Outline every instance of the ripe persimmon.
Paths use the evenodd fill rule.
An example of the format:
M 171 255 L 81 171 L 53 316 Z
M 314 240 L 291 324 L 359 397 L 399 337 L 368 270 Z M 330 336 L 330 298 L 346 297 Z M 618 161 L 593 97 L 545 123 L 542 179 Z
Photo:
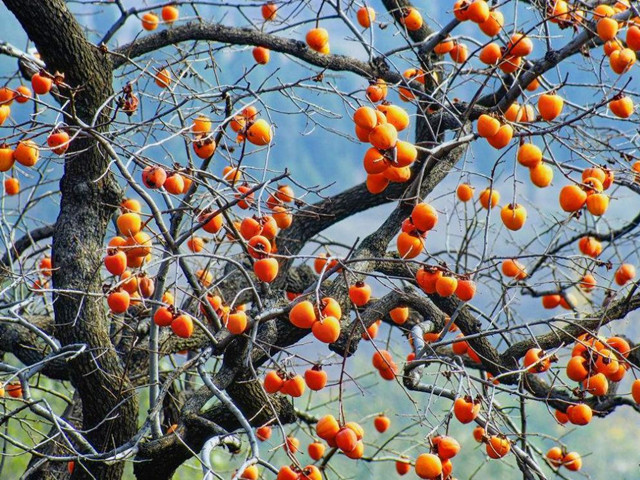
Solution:
M 184 179 L 181 174 L 177 173 L 173 173 L 168 175 L 163 185 L 166 191 L 171 194 L 178 195 L 183 193 L 185 188 L 185 184 Z
M 107 271 L 113 275 L 119 276 L 123 274 L 126 269 L 127 265 L 127 258 L 126 254 L 122 251 L 114 251 L 109 254 L 105 257 L 104 262 Z
M 467 19 L 473 21 L 474 23 L 481 24 L 485 22 L 489 19 L 491 13 L 488 5 L 485 0 L 474 0 L 468 7 L 466 13 Z
M 491 42 L 482 48 L 478 57 L 480 61 L 487 65 L 497 65 L 500 61 L 502 57 L 502 51 L 499 45 L 495 42 Z
M 146 166 L 143 170 L 142 175 L 142 179 L 143 183 L 147 188 L 152 189 L 157 189 L 161 188 L 164 184 L 166 180 L 167 176 L 166 172 L 163 167 L 157 166 Z
M 555 308 L 560 305 L 561 297 L 560 295 L 554 294 L 547 294 L 549 295 L 544 295 L 542 298 L 542 304 L 545 309 L 551 309 Z
M 362 161 L 364 165 L 364 170 L 369 174 L 376 174 L 381 173 L 385 171 L 389 165 L 383 154 L 376 148 L 369 148 L 366 152 Z
M 528 55 L 532 53 L 533 49 L 533 43 L 529 37 L 522 33 L 514 33 L 511 37 L 509 42 L 507 46 L 507 51 L 508 53 L 517 57 L 523 57 Z
M 609 199 L 608 195 L 600 193 L 588 195 L 586 201 L 586 205 L 587 209 L 592 215 L 596 216 L 600 216 L 604 214 L 607 210 L 609 205 Z
M 364 451 L 364 444 L 360 439 L 356 444 L 355 448 L 349 452 L 345 452 L 345 457 L 356 460 L 362 458 Z M 321 475 L 318 470 L 317 476 L 312 480 L 320 480 L 322 479 Z M 314 466 L 310 466 L 316 469 L 318 468 Z
M 406 475 L 411 469 L 411 465 L 408 460 L 404 461 L 396 460 L 395 465 L 396 472 L 401 476 Z
M 550 464 L 555 467 L 559 467 L 562 463 L 563 452 L 560 447 L 555 446 L 548 450 L 545 456 L 549 461 Z
M 549 358 L 545 356 L 545 352 L 539 348 L 530 348 L 526 353 L 524 359 L 524 365 L 530 373 L 540 373 L 548 371 L 551 365 L 551 362 Z
M 606 348 L 601 348 L 595 357 L 595 371 L 607 377 L 614 374 L 618 371 L 619 367 L 618 359 L 615 353 L 610 350 Z M 601 382 L 601 378 L 597 378 L 598 382 Z
M 5 386 L 8 395 L 13 398 L 21 398 L 23 395 L 23 390 L 21 385 L 20 382 L 12 382 Z
M 267 393 L 272 394 L 276 393 L 281 390 L 284 384 L 284 380 L 278 372 L 272 370 L 266 373 L 263 383 L 264 388 Z
M 258 119 L 248 128 L 246 134 L 247 138 L 251 143 L 255 145 L 260 146 L 268 145 L 271 141 L 272 138 L 271 127 L 264 119 Z
M 561 96 L 554 93 L 550 93 L 541 95 L 538 100 L 538 110 L 542 118 L 547 121 L 551 121 L 558 117 L 561 113 L 564 105 L 564 101 Z
M 300 471 L 296 468 L 295 470 L 289 466 L 283 466 L 279 469 L 276 480 L 299 480 L 300 476 Z
M 442 472 L 442 463 L 439 457 L 436 455 L 428 453 L 423 453 L 416 458 L 415 471 L 418 476 L 423 479 L 434 479 L 440 476 Z
M 603 42 L 609 41 L 615 39 L 618 32 L 618 22 L 612 18 L 606 17 L 598 20 L 596 27 L 597 33 L 599 37 Z
M 443 273 L 440 269 L 426 269 L 420 268 L 416 274 L 416 280 L 418 284 L 423 291 L 428 294 L 432 294 L 436 292 L 436 284 L 439 278 L 442 277 Z
M 307 451 L 310 457 L 314 460 L 318 461 L 323 457 L 325 450 L 325 445 L 320 442 L 312 442 L 308 447 Z
M 329 414 L 324 416 L 320 418 L 316 424 L 316 434 L 324 440 L 328 441 L 332 441 L 340 430 L 340 426 L 334 416 Z
M 142 225 L 142 221 L 140 215 L 136 213 L 131 212 L 121 214 L 116 220 L 116 223 L 119 231 L 122 235 L 129 236 L 133 236 L 141 231 Z
M 141 213 L 142 209 L 141 203 L 137 200 L 132 198 L 127 198 L 120 203 L 120 207 L 123 213 L 133 212 L 136 213 Z
M 254 258 L 259 259 L 264 258 L 271 253 L 271 244 L 269 240 L 265 237 L 261 235 L 257 235 L 248 240 L 248 251 L 250 255 Z
M 389 315 L 393 322 L 398 325 L 402 325 L 408 320 L 410 311 L 408 307 L 404 306 L 400 306 L 394 308 L 389 311 Z
M 515 259 L 507 259 L 502 262 L 502 272 L 505 276 L 514 278 L 517 280 L 521 280 L 527 277 L 527 273 L 525 267 L 519 262 Z
M 257 64 L 261 65 L 265 65 L 269 62 L 270 58 L 270 50 L 261 46 L 257 46 L 252 49 L 252 53 L 253 57 Z
M 239 309 L 235 309 L 229 313 L 226 317 L 225 325 L 229 332 L 235 335 L 240 335 L 246 331 L 248 326 L 248 318 L 245 312 Z
M 391 182 L 396 183 L 405 183 L 410 179 L 411 175 L 411 170 L 409 166 L 401 167 L 390 166 L 381 174 Z
M 309 47 L 317 52 L 322 52 L 328 44 L 329 40 L 329 35 L 327 30 L 323 28 L 315 28 L 306 33 L 306 42 Z
M 625 285 L 629 281 L 636 277 L 636 272 L 635 267 L 631 264 L 626 263 L 621 265 L 615 273 L 615 282 L 621 286 Z
M 255 274 L 259 280 L 266 283 L 270 283 L 274 281 L 278 274 L 279 268 L 278 261 L 274 258 L 265 258 L 257 260 L 254 264 L 253 269 Z
M 107 299 L 107 303 L 112 313 L 116 314 L 120 314 L 125 312 L 129 308 L 130 302 L 130 296 L 128 292 L 124 290 L 119 290 L 113 292 L 108 295 Z
M 481 407 L 480 403 L 476 403 L 471 397 L 458 397 L 454 402 L 454 414 L 456 418 L 460 423 L 467 424 L 473 421 L 478 415 Z
M 487 137 L 486 139 L 491 146 L 496 149 L 501 149 L 507 146 L 511 140 L 513 136 L 513 129 L 510 125 L 506 124 L 501 126 L 497 134 L 491 137 Z
M 304 379 L 299 375 L 293 375 L 286 379 L 285 379 L 283 384 L 280 390 L 281 393 L 297 398 L 303 395 L 306 388 Z M 294 454 L 297 449 L 298 445 L 299 447 L 299 442 L 293 442 L 295 446 L 295 449 L 291 449 Z
M 496 189 L 488 188 L 480 192 L 479 201 L 483 208 L 487 209 L 495 207 L 498 203 L 500 199 L 500 193 Z
M 462 43 L 456 42 L 454 46 L 449 53 L 451 59 L 456 63 L 464 63 L 468 58 L 469 54 L 468 47 Z
M 566 368 L 566 373 L 568 378 L 574 381 L 581 382 L 587 378 L 589 374 L 589 369 L 587 360 L 581 356 L 572 356 L 568 362 Z
M 502 59 L 498 65 L 500 69 L 505 73 L 510 74 L 516 72 L 520 67 L 522 63 L 522 57 L 511 55 L 507 55 L 502 57 Z M 528 121 L 526 120 L 519 120 L 522 121 Z
M 561 190 L 559 198 L 559 202 L 562 209 L 567 212 L 573 212 L 581 209 L 585 205 L 587 198 L 587 194 L 577 185 L 572 184 L 564 186 Z
M 394 126 L 398 132 L 402 131 L 408 127 L 410 122 L 409 116 L 405 109 L 399 106 L 391 104 L 387 105 L 382 104 L 377 107 L 378 110 L 383 112 L 387 122 Z M 383 122 L 378 121 L 379 124 Z
M 474 189 L 470 184 L 463 183 L 458 186 L 456 190 L 456 194 L 459 200 L 463 202 L 469 202 L 473 197 Z
M 626 39 L 626 43 L 629 48 L 635 51 L 640 51 L 640 28 L 636 25 L 631 25 L 627 30 Z
M 166 24 L 171 25 L 178 20 L 179 16 L 179 12 L 178 8 L 174 5 L 165 5 L 161 11 L 161 16 L 163 20 Z
M 620 75 L 628 71 L 635 63 L 637 59 L 635 52 L 629 48 L 622 48 L 611 53 L 609 57 L 610 65 L 611 69 L 616 73 Z
M 434 53 L 438 55 L 444 55 L 448 53 L 454 48 L 455 44 L 453 40 L 449 38 L 448 38 L 438 43 L 434 48 Z
M 16 89 L 15 101 L 22 104 L 27 102 L 32 96 L 32 93 L 30 89 L 24 85 L 19 85 Z
M 293 306 L 289 313 L 289 319 L 292 324 L 299 328 L 311 328 L 317 319 L 314 306 L 310 301 L 304 300 Z
M 141 23 L 144 30 L 150 31 L 154 30 L 158 27 L 159 23 L 159 19 L 157 15 L 152 12 L 148 12 L 143 15 L 141 19 Z
M 632 384 L 632 388 L 631 392 L 633 400 L 638 404 L 640 404 L 640 379 L 635 379 Z
M 165 327 L 170 326 L 174 318 L 174 314 L 173 310 L 167 307 L 161 306 L 163 307 L 158 308 L 153 316 L 153 320 L 156 325 L 160 327 Z
M 488 36 L 493 37 L 499 34 L 504 24 L 504 15 L 500 11 L 496 10 L 492 10 L 489 15 L 487 19 L 479 24 L 479 27 L 482 32 Z
M 353 430 L 349 428 L 343 427 L 338 432 L 335 437 L 335 442 L 338 447 L 341 450 L 346 453 L 352 452 L 356 447 L 358 440 L 356 434 Z
M 417 157 L 418 153 L 416 147 L 412 143 L 398 140 L 395 147 L 395 167 L 407 167 L 413 164 Z M 410 169 L 409 172 L 410 175 Z
M 0 106 L 10 106 L 12 103 L 16 96 L 16 92 L 8 87 L 0 87 Z
M 458 280 L 452 276 L 442 275 L 436 282 L 436 292 L 442 297 L 447 297 L 452 296 L 455 292 L 457 288 L 458 284 Z
M 360 127 L 364 129 L 369 130 L 373 129 L 378 123 L 378 118 L 374 109 L 370 107 L 366 106 L 362 106 L 357 109 L 354 113 L 353 118 L 354 123 Z
M 581 252 L 582 253 L 593 258 L 597 258 L 600 254 L 602 250 L 602 245 L 598 240 L 593 237 L 589 236 L 585 236 L 578 241 L 578 245 Z
M 562 459 L 562 465 L 566 468 L 571 471 L 579 471 L 582 467 L 582 460 L 579 454 L 575 452 L 568 452 Z
M 358 281 L 357 283 L 349 287 L 349 297 L 355 306 L 360 307 L 365 305 L 368 303 L 371 296 L 371 286 L 362 281 Z
M 498 459 L 503 457 L 508 454 L 511 448 L 511 444 L 508 439 L 498 436 L 493 435 L 489 439 L 486 445 L 486 451 L 489 457 L 493 459 Z
M 500 128 L 500 124 L 499 120 L 492 116 L 485 114 L 481 114 L 477 121 L 476 128 L 479 136 L 484 138 L 491 137 L 497 134 Z
M 455 294 L 458 299 L 464 302 L 470 301 L 475 295 L 476 291 L 476 284 L 472 280 L 466 279 L 460 279 L 457 283 L 457 287 L 455 291 Z
M 366 91 L 366 95 L 368 99 L 374 103 L 380 102 L 386 98 L 388 92 L 388 88 L 385 81 L 382 79 L 377 79 L 375 83 L 373 83 L 367 87 Z
M 70 138 L 67 132 L 63 131 L 57 131 L 50 134 L 47 138 L 47 144 L 52 150 L 55 154 L 61 155 L 65 153 L 69 146 L 69 142 Z
M 424 249 L 424 240 L 419 236 L 411 234 L 405 232 L 401 232 L 397 239 L 397 249 L 399 254 L 402 258 L 409 259 L 417 257 Z
M 265 441 L 269 439 L 271 437 L 272 433 L 272 429 L 269 425 L 264 425 L 256 429 L 256 435 L 257 439 L 261 441 Z
M 192 319 L 189 315 L 185 314 L 180 314 L 174 318 L 171 324 L 171 328 L 174 334 L 182 338 L 188 338 L 192 336 L 193 330 L 193 323 Z
M 265 21 L 274 21 L 277 15 L 277 5 L 270 1 L 265 3 L 261 7 L 261 12 L 262 16 Z
M 39 157 L 39 148 L 33 140 L 28 139 L 20 141 L 13 152 L 13 156 L 16 162 L 26 167 L 31 167 L 35 165 L 38 161 Z
M 475 442 L 482 443 L 486 433 L 484 428 L 480 426 L 476 426 L 473 430 L 472 434 L 474 438 Z
M 422 27 L 423 23 L 423 19 L 421 14 L 414 7 L 409 7 L 404 10 L 403 16 L 400 19 L 400 23 L 404 25 L 408 31 L 414 31 L 418 30 Z
M 521 205 L 517 204 L 509 204 L 504 206 L 501 210 L 501 218 L 503 223 L 507 229 L 514 231 L 520 230 L 524 225 L 526 221 L 527 217 L 527 213 L 525 208 Z
M 612 113 L 618 117 L 624 119 L 629 118 L 633 114 L 634 110 L 634 105 L 633 101 L 630 97 L 626 96 L 621 96 L 620 98 L 610 101 L 608 106 Z
M 468 20 L 468 9 L 471 2 L 468 0 L 457 0 L 454 4 L 453 8 L 453 12 L 456 19 L 462 22 Z
M 3 143 L 4 144 L 0 144 L 0 172 L 5 172 L 10 170 L 14 166 L 15 160 L 13 153 L 15 152 L 9 146 Z
M 397 129 L 390 122 L 385 124 L 380 124 L 373 128 L 369 134 L 368 139 L 373 146 L 381 150 L 387 150 L 395 146 L 397 141 Z
M 582 426 L 587 424 L 591 421 L 593 413 L 591 407 L 583 403 L 580 403 L 575 405 L 571 405 L 568 407 L 566 412 L 570 422 L 575 425 L 579 425 Z
M 376 11 L 371 7 L 362 6 L 356 13 L 358 23 L 364 28 L 369 28 L 374 21 L 376 17 Z
M 339 338 L 341 329 L 339 320 L 331 316 L 327 316 L 320 320 L 315 321 L 312 326 L 312 332 L 315 338 L 324 343 L 333 343 Z
M 45 72 L 41 71 L 41 72 L 34 74 L 31 78 L 32 89 L 36 94 L 41 95 L 47 94 L 51 89 L 53 84 L 53 80 Z
M 6 177 L 3 182 L 4 190 L 7 195 L 12 196 L 17 195 L 20 191 L 20 183 L 18 179 L 14 177 Z
M 321 390 L 326 386 L 327 382 L 327 374 L 320 365 L 316 365 L 313 367 L 305 371 L 304 377 L 306 385 L 313 391 L 317 391 Z
M 460 445 L 458 441 L 454 438 L 449 436 L 438 436 L 433 438 L 432 442 L 436 450 L 438 457 L 442 460 L 448 460 L 454 457 L 459 453 L 460 449 Z
M 536 186 L 540 188 L 544 188 L 550 185 L 553 179 L 553 171 L 552 167 L 542 162 L 529 170 L 531 182 Z
M 540 148 L 530 143 L 523 143 L 518 149 L 517 155 L 517 159 L 520 164 L 524 166 L 529 168 L 533 168 L 539 165 L 542 161 L 542 152 Z
M 257 467 L 254 463 L 254 465 L 247 466 L 242 473 L 238 478 L 242 480 L 257 480 L 259 475 L 259 472 Z
M 375 428 L 379 433 L 383 433 L 387 431 L 391 424 L 391 420 L 385 415 L 382 413 L 380 414 L 374 418 L 374 426 Z

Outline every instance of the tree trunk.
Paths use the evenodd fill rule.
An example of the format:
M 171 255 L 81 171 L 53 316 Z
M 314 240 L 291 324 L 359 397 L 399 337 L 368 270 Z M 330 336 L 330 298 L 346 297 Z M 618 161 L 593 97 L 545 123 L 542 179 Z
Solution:
M 79 293 L 56 293 L 54 300 L 56 332 L 62 344 L 83 343 L 87 351 L 70 362 L 71 380 L 82 400 L 83 429 L 94 448 L 99 451 L 109 450 L 129 440 L 136 433 L 137 399 L 109 337 L 108 320 L 102 298 L 102 286 L 100 268 L 107 223 L 119 202 L 120 190 L 112 175 L 108 174 L 109 160 L 90 137 L 82 135 L 73 141 L 65 158 L 64 175 L 60 183 L 61 203 L 53 240 L 53 285 L 56 290 Z M 91 123 L 98 109 L 113 94 L 110 62 L 96 47 L 88 42 L 81 28 L 62 0 L 5 0 L 5 4 L 12 11 L 36 46 L 50 73 L 62 72 L 70 89 L 61 87 L 61 95 L 74 96 L 66 108 L 68 113 L 74 112 L 84 123 Z M 110 465 L 80 461 L 76 466 L 73 478 L 120 479 L 125 465 L 121 462 Z M 100 125 L 107 115 L 100 115 L 96 123 Z M 73 126 L 73 120 L 67 119 L 67 123 Z

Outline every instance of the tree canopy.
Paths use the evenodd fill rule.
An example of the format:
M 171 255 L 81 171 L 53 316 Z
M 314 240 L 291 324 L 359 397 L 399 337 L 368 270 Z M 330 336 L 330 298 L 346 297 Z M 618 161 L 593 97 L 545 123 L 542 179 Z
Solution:
M 424 479 L 451 480 L 489 474 L 529 480 L 601 475 L 617 462 L 621 476 L 638 472 L 632 429 L 640 411 L 637 278 L 640 171 L 634 66 L 640 46 L 640 13 L 635 2 L 461 0 L 435 5 L 405 0 L 357 1 L 183 1 L 155 3 L 102 0 L 87 2 L 5 0 L 0 38 L 0 170 L 3 174 L 0 232 L 0 435 L 3 446 L 0 474 L 33 479 L 112 479 L 227 478 L 297 480 L 414 475 Z M 623 435 L 611 433 L 617 416 Z M 594 442 L 608 443 L 604 456 Z

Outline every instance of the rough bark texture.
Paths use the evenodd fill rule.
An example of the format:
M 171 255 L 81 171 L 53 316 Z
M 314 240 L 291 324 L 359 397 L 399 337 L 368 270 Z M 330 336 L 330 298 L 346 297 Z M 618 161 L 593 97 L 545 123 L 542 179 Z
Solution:
M 71 380 L 82 400 L 83 426 L 92 445 L 101 452 L 126 442 L 136 431 L 137 401 L 109 337 L 108 320 L 101 296 L 90 295 L 103 291 L 100 275 L 101 255 L 107 223 L 120 199 L 120 190 L 108 170 L 108 159 L 89 137 L 80 136 L 71 146 L 66 158 L 64 175 L 60 183 L 61 203 L 53 238 L 52 258 L 54 267 L 53 288 L 78 293 L 58 293 L 54 299 L 56 333 L 62 344 L 82 343 L 87 345 L 87 352 L 70 361 Z M 41 1 L 5 0 L 6 5 L 14 14 L 37 47 L 50 72 L 61 71 L 71 89 L 61 88 L 61 95 L 73 96 L 66 113 L 75 113 L 84 123 L 92 123 L 98 109 L 112 93 L 111 67 L 101 52 L 87 41 L 82 29 L 62 0 Z M 74 478 L 120 479 L 124 463 L 106 464 L 92 463 L 75 469 Z

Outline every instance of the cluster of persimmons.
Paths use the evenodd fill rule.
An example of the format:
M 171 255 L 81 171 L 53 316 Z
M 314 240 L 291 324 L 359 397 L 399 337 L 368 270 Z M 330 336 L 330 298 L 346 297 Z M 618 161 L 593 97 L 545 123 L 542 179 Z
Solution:
M 408 103 L 421 95 L 420 88 L 429 79 L 438 80 L 435 73 L 413 68 L 404 71 L 402 85 L 390 86 L 382 79 L 373 79 L 365 90 L 366 103 L 353 111 L 356 138 L 367 146 L 363 161 L 368 192 L 381 195 L 391 183 L 408 183 L 421 148 L 398 137 L 410 124 L 410 116 L 404 108 L 387 100 L 390 88 L 397 88 L 400 100 Z M 224 231 L 225 238 L 242 246 L 258 281 L 268 285 L 278 277 L 280 266 L 276 241 L 280 231 L 289 228 L 293 220 L 291 204 L 295 199 L 294 190 L 286 184 L 270 190 L 266 205 L 270 213 L 232 217 L 212 208 L 195 212 L 196 225 L 186 245 L 195 256 L 204 250 L 207 241 L 198 230 L 215 236 Z M 123 314 L 132 306 L 155 296 L 154 280 L 143 271 L 152 258 L 154 243 L 139 201 L 130 197 L 121 203 L 116 223 L 119 234 L 109 239 L 103 265 L 113 279 L 104 296 L 113 315 Z M 539 95 L 536 106 L 514 102 L 504 113 L 486 112 L 476 118 L 474 138 L 483 138 L 496 150 L 506 149 L 516 136 L 519 140 L 514 161 L 528 169 L 531 183 L 540 189 L 550 186 L 554 173 L 546 142 L 535 142 L 524 127 L 535 122 L 557 122 L 563 111 L 564 99 L 555 88 Z M 628 370 L 629 344 L 621 337 L 602 338 L 584 334 L 577 339 L 566 368 L 566 376 L 580 386 L 575 390 L 581 401 L 554 415 L 561 424 L 588 425 L 594 412 L 583 400 L 589 395 L 606 396 L 610 382 L 620 382 Z M 630 70 L 640 49 L 640 29 L 637 18 L 623 21 L 617 18 L 630 7 L 624 0 L 612 5 L 597 5 L 590 13 L 559 0 L 548 9 L 549 21 L 564 28 L 585 25 L 590 14 L 612 71 L 620 75 Z M 217 150 L 216 136 L 228 126 L 235 134 L 237 142 L 263 147 L 271 145 L 274 129 L 250 104 L 217 126 L 206 116 L 194 117 L 189 139 L 196 157 L 210 160 Z M 581 170 L 581 178 L 561 187 L 558 206 L 574 218 L 586 211 L 595 218 L 606 214 L 609 204 L 608 190 L 615 180 L 612 169 L 594 166 Z M 289 293 L 288 320 L 296 327 L 309 330 L 320 343 L 331 344 L 341 336 L 342 306 L 332 297 L 316 298 Z M 364 456 L 364 430 L 358 423 L 328 414 L 315 424 L 318 438 L 308 445 L 309 456 L 316 461 L 323 459 L 326 444 L 354 460 Z M 451 436 L 435 435 L 429 438 L 430 450 L 412 460 L 404 456 L 395 463 L 399 476 L 409 472 L 412 465 L 421 479 L 452 479 L 452 459 L 460 452 L 460 443 Z M 418 267 L 415 282 L 426 294 L 471 301 L 477 288 L 469 273 L 457 273 L 439 265 Z M 403 223 L 395 244 L 401 259 L 414 259 L 424 251 L 427 235 L 438 223 L 438 213 L 432 205 L 418 200 Z M 510 75 L 523 68 L 535 45 L 525 32 L 515 32 L 503 46 L 493 40 L 478 51 L 478 61 Z M 251 323 L 244 305 L 228 306 L 220 296 L 211 292 L 215 279 L 211 272 L 203 268 L 195 273 L 206 294 L 199 310 L 206 319 L 212 309 L 232 336 L 244 334 Z M 305 371 L 303 376 L 278 368 L 267 372 L 262 383 L 267 393 L 301 397 L 307 388 L 315 392 L 327 387 L 327 374 L 318 363 Z M 142 184 L 148 189 L 175 195 L 190 195 L 194 174 L 189 170 L 146 163 L 142 172 Z M 31 77 L 31 89 L 24 85 L 0 88 L 0 126 L 9 118 L 13 101 L 23 105 L 35 95 L 46 95 L 65 79 L 42 70 Z M 493 38 L 504 30 L 504 15 L 483 0 L 457 0 L 452 13 L 459 22 L 474 22 L 485 36 Z M 173 295 L 167 290 L 154 310 L 153 321 L 158 327 L 169 327 L 176 336 L 187 338 L 194 333 L 194 317 L 178 308 Z M 16 162 L 24 167 L 35 167 L 42 147 L 32 139 L 23 139 L 13 146 L 0 144 L 0 172 L 9 172 Z M 229 166 L 223 170 L 223 181 L 234 190 L 233 206 L 244 212 L 255 207 L 254 188 L 244 180 L 242 170 Z M 485 445 L 487 455 L 495 460 L 511 452 L 512 443 L 505 435 L 477 426 L 473 431 L 474 438 Z M 479 420 L 483 399 L 462 394 L 453 402 L 454 417 L 463 425 Z M 533 347 L 524 355 L 523 372 L 539 375 L 549 370 L 557 355 Z M 461 65 L 470 60 L 469 49 L 462 41 L 448 37 L 435 46 L 434 53 Z M 514 202 L 500 207 L 500 218 L 507 230 L 520 231 L 528 220 L 525 206 Z M 556 445 L 545 454 L 550 465 L 576 471 L 583 465 L 579 454 Z M 280 467 L 277 480 L 321 480 L 321 470 L 314 465 L 295 465 Z M 151 11 L 141 16 L 142 27 L 148 31 L 179 21 L 179 9 L 167 4 L 159 16 Z M 371 362 L 384 380 L 394 380 L 398 374 L 398 366 L 388 350 L 376 350 Z M 348 287 L 351 311 L 365 308 L 372 299 L 372 287 L 361 279 Z M 52 130 L 46 140 L 48 150 L 64 156 L 72 140 L 71 129 L 63 125 Z M 305 33 L 308 48 L 322 55 L 330 54 L 329 31 L 318 26 Z M 633 100 L 621 91 L 608 101 L 609 111 L 618 118 L 628 119 L 634 112 Z M 562 290 L 542 296 L 543 307 L 573 309 L 577 302 L 571 293 Z M 514 257 L 501 262 L 502 275 L 517 282 L 527 279 L 526 267 Z M 409 32 L 423 28 L 422 15 L 411 6 L 403 10 L 398 22 Z M 479 205 L 488 212 L 500 204 L 500 194 L 492 183 L 478 194 Z M 320 276 L 342 271 L 339 260 L 318 254 L 313 267 Z M 581 254 L 597 259 L 603 249 L 599 239 L 586 235 L 577 242 Z M 460 332 L 452 344 L 452 353 L 482 361 Z M 615 272 L 614 280 L 620 287 L 635 279 L 635 266 L 624 262 Z M 366 5 L 356 11 L 356 19 L 361 28 L 370 28 L 376 20 L 376 10 Z M 152 78 L 160 89 L 170 89 L 175 82 L 169 67 L 158 69 Z M 118 107 L 130 116 L 140 103 L 129 87 Z M 403 325 L 411 315 L 408 307 L 401 305 L 388 312 L 394 324 Z M 464 203 L 474 200 L 475 188 L 463 182 L 456 189 L 457 200 Z M 256 63 L 264 66 L 270 62 L 270 49 L 257 44 L 251 52 Z M 270 1 L 260 7 L 265 23 L 277 19 L 278 6 Z M 587 294 L 596 287 L 596 278 L 587 271 L 576 284 Z M 9 196 L 21 192 L 17 177 L 5 178 L 4 189 Z M 389 428 L 391 420 L 381 413 L 372 423 L 380 434 Z M 361 336 L 367 340 L 375 340 L 381 319 L 369 326 Z M 53 265 L 47 256 L 40 261 L 39 274 L 49 278 Z M 294 437 L 286 438 L 285 451 L 295 455 L 301 442 Z M 265 425 L 255 431 L 260 442 L 271 438 L 271 426 Z M 241 479 L 257 479 L 259 469 L 253 464 L 242 472 Z M 19 383 L 6 386 L 7 394 L 17 398 L 22 395 Z M 444 332 L 427 332 L 423 338 L 428 343 L 439 341 Z M 640 404 L 640 380 L 633 381 L 632 396 Z M 541 87 L 536 78 L 523 88 L 532 93 Z M 631 168 L 640 176 L 640 161 Z M 623 28 L 627 30 L 624 42 L 620 39 Z M 416 358 L 412 352 L 406 361 Z

